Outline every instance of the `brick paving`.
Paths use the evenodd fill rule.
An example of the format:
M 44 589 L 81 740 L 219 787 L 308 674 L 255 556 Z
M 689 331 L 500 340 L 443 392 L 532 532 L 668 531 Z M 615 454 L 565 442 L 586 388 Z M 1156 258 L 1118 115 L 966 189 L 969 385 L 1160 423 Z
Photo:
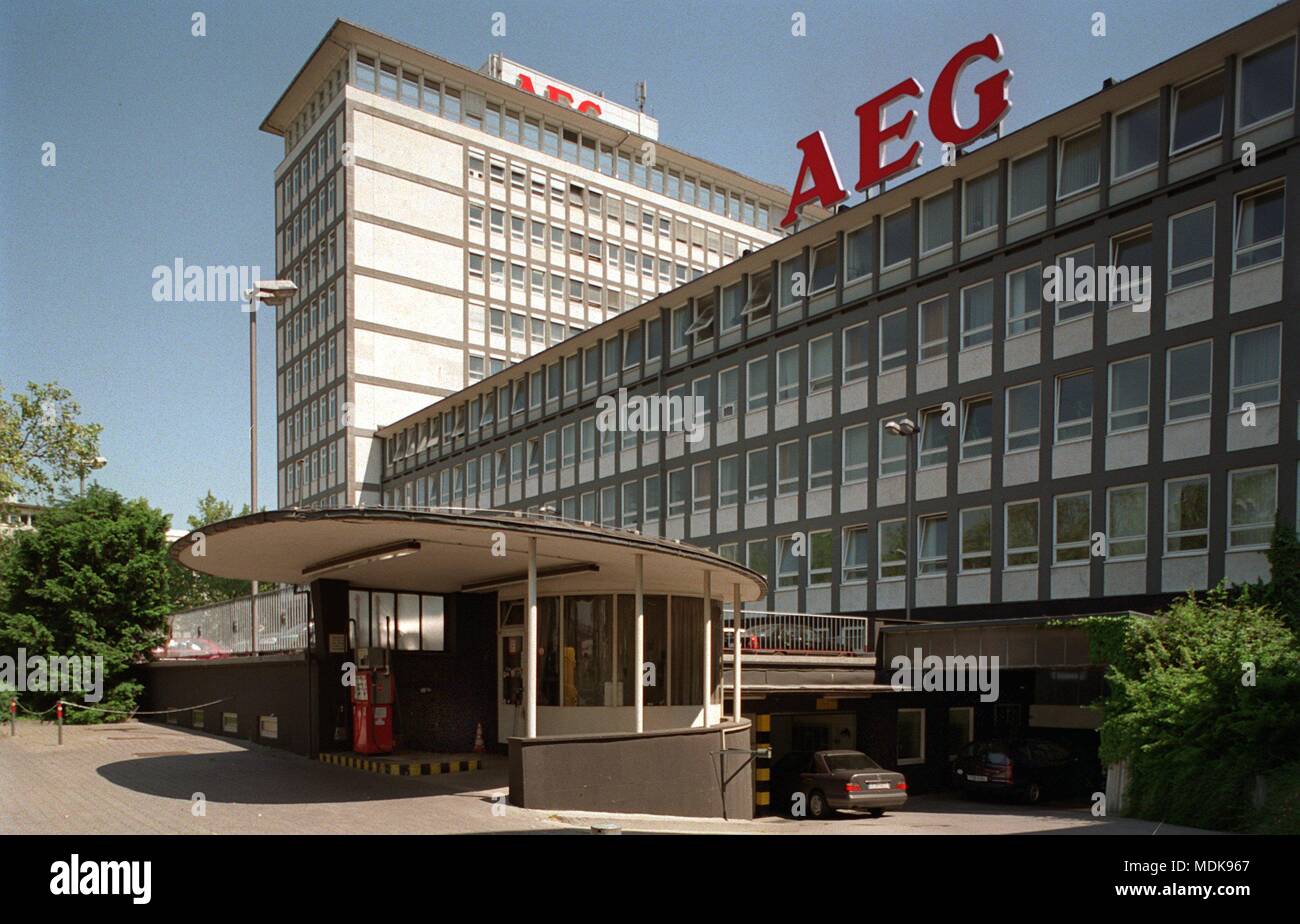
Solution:
M 21 720 L 16 738 L 0 727 L 0 835 L 25 833 L 68 834 L 186 834 L 475 833 L 480 832 L 559 833 L 588 830 L 593 823 L 615 822 L 628 831 L 717 832 L 733 833 L 928 834 L 1060 832 L 1090 834 L 1194 833 L 1189 829 L 1119 818 L 1096 819 L 1084 807 L 1028 807 L 933 796 L 914 797 L 906 809 L 875 819 L 852 815 L 816 823 L 775 817 L 743 821 L 533 811 L 507 807 L 493 811 L 493 798 L 505 796 L 508 769 L 503 758 L 488 756 L 481 771 L 443 776 L 400 777 L 381 775 L 326 764 L 276 750 L 180 728 L 133 722 L 104 726 L 65 726 L 64 746 L 57 746 L 55 727 Z M 192 813 L 193 794 L 204 793 L 206 814 Z

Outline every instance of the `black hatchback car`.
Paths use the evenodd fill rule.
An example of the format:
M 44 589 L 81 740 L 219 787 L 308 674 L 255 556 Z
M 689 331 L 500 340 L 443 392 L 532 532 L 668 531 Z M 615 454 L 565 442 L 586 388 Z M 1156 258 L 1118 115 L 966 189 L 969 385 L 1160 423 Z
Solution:
M 807 818 L 819 819 L 827 817 L 839 810 L 860 810 L 878 818 L 887 810 L 901 807 L 907 800 L 907 784 L 903 774 L 883 769 L 863 752 L 849 750 L 792 751 L 777 761 L 772 769 L 772 792 L 775 805 L 787 812 L 792 812 L 796 794 L 803 794 Z
M 994 793 L 1018 797 L 1029 803 L 1036 803 L 1045 796 L 1065 796 L 1088 795 L 1101 783 L 1100 766 L 1094 757 L 1089 759 L 1056 742 L 1043 739 L 993 740 L 970 742 L 959 751 L 952 768 L 953 785 L 969 795 Z

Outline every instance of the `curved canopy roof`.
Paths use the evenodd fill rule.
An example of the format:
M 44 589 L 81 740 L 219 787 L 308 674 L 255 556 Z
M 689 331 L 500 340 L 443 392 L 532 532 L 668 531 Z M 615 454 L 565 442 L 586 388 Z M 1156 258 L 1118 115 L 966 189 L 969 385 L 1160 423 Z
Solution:
M 705 573 L 709 572 L 713 597 L 729 601 L 737 584 L 743 601 L 755 601 L 766 594 L 766 581 L 759 574 L 706 550 L 688 544 L 588 524 L 495 511 L 341 508 L 337 509 L 269 511 L 213 523 L 174 542 L 169 552 L 175 561 L 193 570 L 221 577 L 301 585 L 320 578 L 346 580 L 359 586 L 428 593 L 521 591 L 526 587 L 529 538 L 537 539 L 540 592 L 631 592 L 635 585 L 635 556 L 643 554 L 645 593 L 702 593 Z

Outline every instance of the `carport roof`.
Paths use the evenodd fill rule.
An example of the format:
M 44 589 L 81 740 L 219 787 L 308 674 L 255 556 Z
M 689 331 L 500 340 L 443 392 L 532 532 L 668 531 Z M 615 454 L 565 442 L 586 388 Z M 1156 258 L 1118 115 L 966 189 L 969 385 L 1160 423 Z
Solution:
M 694 594 L 702 592 L 705 572 L 709 572 L 713 596 L 730 601 L 733 585 L 739 585 L 742 602 L 766 596 L 766 579 L 747 568 L 693 545 L 590 524 L 497 511 L 342 508 L 316 510 L 294 509 L 262 512 L 211 524 L 176 541 L 169 550 L 172 558 L 189 569 L 221 577 L 302 585 L 318 578 L 344 579 L 359 586 L 438 594 L 521 588 L 526 584 L 529 538 L 537 539 L 539 591 L 631 592 L 635 585 L 635 556 L 644 555 L 644 592 Z M 504 555 L 493 555 L 493 544 L 500 548 L 504 539 Z

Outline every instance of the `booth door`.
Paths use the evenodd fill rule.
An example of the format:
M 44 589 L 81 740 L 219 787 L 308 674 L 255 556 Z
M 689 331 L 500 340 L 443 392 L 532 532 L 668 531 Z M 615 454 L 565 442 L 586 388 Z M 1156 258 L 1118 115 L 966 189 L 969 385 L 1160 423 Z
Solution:
M 499 671 L 498 700 L 498 742 L 505 744 L 510 737 L 524 735 L 525 723 L 523 700 L 523 630 L 508 627 L 502 629 L 499 635 L 498 654 Z

